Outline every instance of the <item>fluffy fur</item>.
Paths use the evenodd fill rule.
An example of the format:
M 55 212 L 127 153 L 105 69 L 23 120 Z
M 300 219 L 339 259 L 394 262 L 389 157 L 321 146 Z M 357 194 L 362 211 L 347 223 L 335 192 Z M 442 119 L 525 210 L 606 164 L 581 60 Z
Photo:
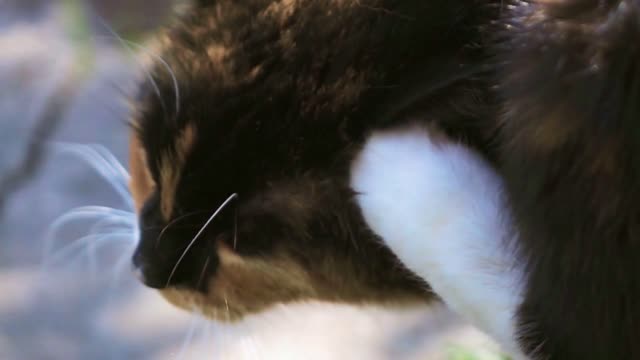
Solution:
M 182 307 L 196 304 L 208 314 L 230 311 L 236 318 L 284 302 L 317 299 L 341 302 L 423 303 L 431 298 L 428 280 L 443 299 L 518 355 L 544 359 L 640 358 L 640 282 L 634 274 L 640 273 L 640 138 L 637 121 L 640 116 L 640 5 L 637 0 L 480 1 L 304 0 L 204 0 L 159 36 L 160 59 L 149 68 L 153 80 L 141 85 L 132 144 L 137 169 L 132 186 L 141 209 L 141 241 L 134 259 L 148 285 L 159 288 Z M 238 199 L 215 219 L 192 248 L 188 245 L 210 216 L 233 193 Z M 416 121 L 422 124 L 409 135 L 404 129 Z
M 509 200 L 520 235 L 514 245 L 518 250 L 518 260 L 526 269 L 524 302 L 518 309 L 518 332 L 524 351 L 553 359 L 640 359 L 640 300 L 640 174 L 640 3 L 636 0 L 564 0 L 516 3 L 504 16 L 500 44 L 496 51 L 502 65 L 497 69 L 502 116 L 500 170 L 505 179 Z
M 483 50 L 472 46 L 483 14 L 488 11 L 484 5 L 452 3 L 448 1 L 315 1 L 220 0 L 202 2 L 159 36 L 160 59 L 149 70 L 154 79 L 141 85 L 134 122 L 132 165 L 144 168 L 134 173 L 132 187 L 140 204 L 141 240 L 133 260 L 147 285 L 161 289 L 171 301 L 187 308 L 195 304 L 209 315 L 230 312 L 234 319 L 279 303 L 313 299 L 354 303 L 426 303 L 433 297 L 428 286 L 405 268 L 365 223 L 348 182 L 351 162 L 372 128 L 387 126 L 388 116 L 415 113 L 441 121 L 446 132 L 460 134 L 479 146 L 486 141 L 486 129 L 474 121 L 485 114 L 485 94 L 475 76 L 483 69 L 477 65 Z M 193 246 L 188 246 L 213 213 L 232 193 L 238 196 L 213 220 Z
M 513 254 L 503 247 L 514 233 L 510 228 L 509 214 L 504 213 L 505 205 L 502 196 L 502 182 L 489 164 L 465 146 L 442 139 L 440 134 L 417 127 L 410 127 L 405 129 L 375 133 L 367 143 L 353 165 L 351 185 L 359 194 L 357 200 L 368 223 L 407 267 L 426 280 L 447 305 L 493 336 L 514 355 L 519 353 L 516 331 L 515 312 L 522 299 L 522 270 L 514 261 Z

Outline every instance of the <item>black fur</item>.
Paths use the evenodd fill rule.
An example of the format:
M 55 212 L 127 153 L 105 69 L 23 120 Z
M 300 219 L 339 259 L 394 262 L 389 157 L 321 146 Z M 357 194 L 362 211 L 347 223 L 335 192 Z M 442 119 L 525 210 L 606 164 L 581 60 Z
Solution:
M 499 57 L 503 62 L 498 74 L 504 110 L 501 161 L 518 227 L 521 234 L 517 247 L 527 270 L 526 297 L 518 316 L 523 348 L 546 359 L 640 359 L 640 178 L 640 1 L 564 0 L 514 3 L 515 8 L 506 14 Z
M 181 172 L 172 218 L 200 211 L 174 225 L 159 245 L 155 245 L 160 229 L 169 222 L 158 214 L 158 192 L 149 200 L 142 216 L 143 234 L 136 261 L 151 263 L 157 287 L 163 287 L 170 269 L 186 246 L 184 240 L 203 224 L 207 214 L 233 192 L 240 197 L 208 231 L 208 237 L 189 252 L 173 283 L 206 291 L 196 276 L 220 235 L 229 244 L 237 216 L 239 238 L 236 251 L 243 256 L 265 258 L 282 249 L 335 289 L 330 273 L 355 274 L 348 284 L 360 283 L 367 291 L 344 293 L 334 299 L 366 300 L 376 287 L 383 293 L 411 293 L 426 297 L 424 285 L 409 274 L 366 227 L 348 189 L 349 163 L 371 130 L 419 119 L 436 124 L 450 136 L 476 149 L 493 162 L 506 181 L 511 206 L 521 238 L 515 246 L 527 272 L 525 300 L 518 313 L 519 333 L 524 352 L 543 359 L 640 359 L 640 251 L 640 3 L 636 0 L 576 0 L 504 2 L 433 0 L 365 1 L 311 0 L 295 2 L 292 16 L 263 16 L 273 1 L 201 0 L 198 7 L 167 32 L 161 54 L 178 77 L 180 102 L 176 105 L 172 80 L 162 63 L 151 69 L 162 97 L 149 82 L 142 87 L 137 127 L 157 183 L 161 171 L 157 164 L 186 126 L 196 126 L 197 139 Z M 301 218 L 282 200 L 302 199 L 313 208 Z M 210 54 L 211 46 L 222 46 L 225 54 L 223 61 Z M 207 271 L 215 277 L 215 265 Z M 327 257 L 342 263 L 337 267 Z
M 369 131 L 418 117 L 436 120 L 451 135 L 479 148 L 487 148 L 491 131 L 478 120 L 487 115 L 487 88 L 482 79 L 484 51 L 478 29 L 488 14 L 496 10 L 481 2 L 421 1 L 301 1 L 200 1 L 201 7 L 191 12 L 164 35 L 161 55 L 177 76 L 181 101 L 176 105 L 173 80 L 162 63 L 157 63 L 151 71 L 162 96 L 158 97 L 152 82 L 142 88 L 136 126 L 156 182 L 160 184 L 161 158 L 171 151 L 176 137 L 188 126 L 196 126 L 196 140 L 183 168 L 170 221 L 162 218 L 158 208 L 160 188 L 150 197 L 142 214 L 142 238 L 134 262 L 142 266 L 148 285 L 164 288 L 170 272 L 197 229 L 203 225 L 208 215 L 233 192 L 240 196 L 207 230 L 206 240 L 195 242 L 169 284 L 209 291 L 199 275 L 220 238 L 231 245 L 236 221 L 238 226 L 237 253 L 243 256 L 267 259 L 275 253 L 286 252 L 329 287 L 340 288 L 333 276 L 345 277 L 343 295 L 336 289 L 324 297 L 352 301 L 368 301 L 372 297 L 395 299 L 409 295 L 429 298 L 427 286 L 406 271 L 365 225 L 348 184 L 350 164 Z M 281 201 L 294 197 L 312 209 L 300 216 Z M 273 14 L 270 5 L 292 3 L 291 16 Z M 206 273 L 214 278 L 218 261 L 214 255 Z M 177 221 L 157 240 L 162 229 L 173 220 L 194 212 L 199 212 Z

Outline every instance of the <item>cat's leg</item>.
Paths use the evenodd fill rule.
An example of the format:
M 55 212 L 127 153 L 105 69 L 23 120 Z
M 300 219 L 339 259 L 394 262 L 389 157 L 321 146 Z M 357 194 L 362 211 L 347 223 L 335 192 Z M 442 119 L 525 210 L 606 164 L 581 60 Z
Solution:
M 443 139 L 441 135 L 419 127 L 411 127 L 405 129 L 377 133 L 370 138 L 352 167 L 352 187 L 358 193 L 357 200 L 369 225 L 409 269 L 427 281 L 448 306 L 491 335 L 509 352 L 517 358 L 523 358 L 518 349 L 514 316 L 522 299 L 521 272 L 507 247 L 511 233 L 509 217 L 504 208 L 501 180 L 483 159 L 466 147 Z

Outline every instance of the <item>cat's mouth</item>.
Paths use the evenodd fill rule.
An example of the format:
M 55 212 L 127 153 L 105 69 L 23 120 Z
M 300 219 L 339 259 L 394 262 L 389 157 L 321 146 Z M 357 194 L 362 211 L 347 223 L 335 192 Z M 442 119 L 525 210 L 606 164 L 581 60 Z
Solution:
M 342 183 L 312 173 L 272 182 L 258 191 L 243 194 L 242 202 L 238 201 L 237 194 L 192 194 L 184 191 L 181 196 L 171 195 L 173 204 L 182 204 L 166 212 L 166 201 L 161 201 L 162 186 L 151 178 L 151 172 L 140 149 L 138 137 L 133 135 L 131 157 L 132 174 L 131 186 L 139 219 L 140 240 L 133 258 L 134 270 L 141 282 L 156 290 L 171 303 L 188 311 L 195 311 L 220 321 L 234 321 L 279 304 L 312 300 L 354 304 L 371 303 L 383 305 L 421 305 L 433 298 L 428 287 L 409 273 L 388 250 L 380 247 L 378 240 L 366 227 L 354 203 L 350 201 L 353 192 Z M 219 201 L 217 209 L 199 211 Z M 192 189 L 185 181 L 181 184 L 184 189 Z
M 240 256 L 226 241 L 216 241 L 215 255 L 208 258 L 195 284 L 175 283 L 170 279 L 166 281 L 148 280 L 148 276 L 141 270 L 136 271 L 142 282 L 156 289 L 171 303 L 188 311 L 194 311 L 220 321 L 235 321 L 247 314 L 259 312 L 276 303 L 287 302 L 315 298 L 319 296 L 308 273 L 293 261 L 287 260 L 284 256 L 267 259 Z
M 404 272 L 384 265 L 384 261 L 394 265 L 391 258 L 386 258 L 379 247 L 363 248 L 348 256 L 342 252 L 351 242 L 343 240 L 344 235 L 327 235 L 325 227 L 315 228 L 307 223 L 288 224 L 272 215 L 259 212 L 245 213 L 245 208 L 230 213 L 227 219 L 219 218 L 220 222 L 207 227 L 206 213 L 179 224 L 165 221 L 159 225 L 147 218 L 156 208 L 142 209 L 140 226 L 141 238 L 133 258 L 137 276 L 147 286 L 156 289 L 171 303 L 188 311 L 194 311 L 220 321 L 236 321 L 247 315 L 257 313 L 277 304 L 315 300 L 344 303 L 411 304 L 424 304 L 430 297 L 427 287 Z M 370 262 L 363 262 L 361 257 L 364 252 L 376 255 Z M 370 244 L 361 239 L 361 247 Z M 235 219 L 242 225 L 236 229 Z M 309 229 L 314 229 L 318 232 L 312 235 Z M 155 204 L 152 197 L 147 204 Z M 261 246 L 261 242 L 272 246 Z

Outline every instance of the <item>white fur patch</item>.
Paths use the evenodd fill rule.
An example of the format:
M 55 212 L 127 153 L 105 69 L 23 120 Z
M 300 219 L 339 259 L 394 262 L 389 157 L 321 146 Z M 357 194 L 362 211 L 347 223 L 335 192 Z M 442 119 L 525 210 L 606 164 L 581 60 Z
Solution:
M 441 135 L 432 134 L 418 126 L 406 129 L 376 133 L 371 137 L 352 166 L 351 187 L 360 194 L 357 200 L 369 225 L 410 270 L 427 281 L 448 306 L 465 317 L 469 321 L 492 336 L 517 358 L 524 358 L 516 342 L 514 314 L 522 299 L 521 271 L 513 264 L 512 255 L 504 246 L 510 234 L 510 220 L 503 213 L 504 205 L 501 193 L 502 185 L 500 179 L 484 160 L 464 146 L 443 140 Z

